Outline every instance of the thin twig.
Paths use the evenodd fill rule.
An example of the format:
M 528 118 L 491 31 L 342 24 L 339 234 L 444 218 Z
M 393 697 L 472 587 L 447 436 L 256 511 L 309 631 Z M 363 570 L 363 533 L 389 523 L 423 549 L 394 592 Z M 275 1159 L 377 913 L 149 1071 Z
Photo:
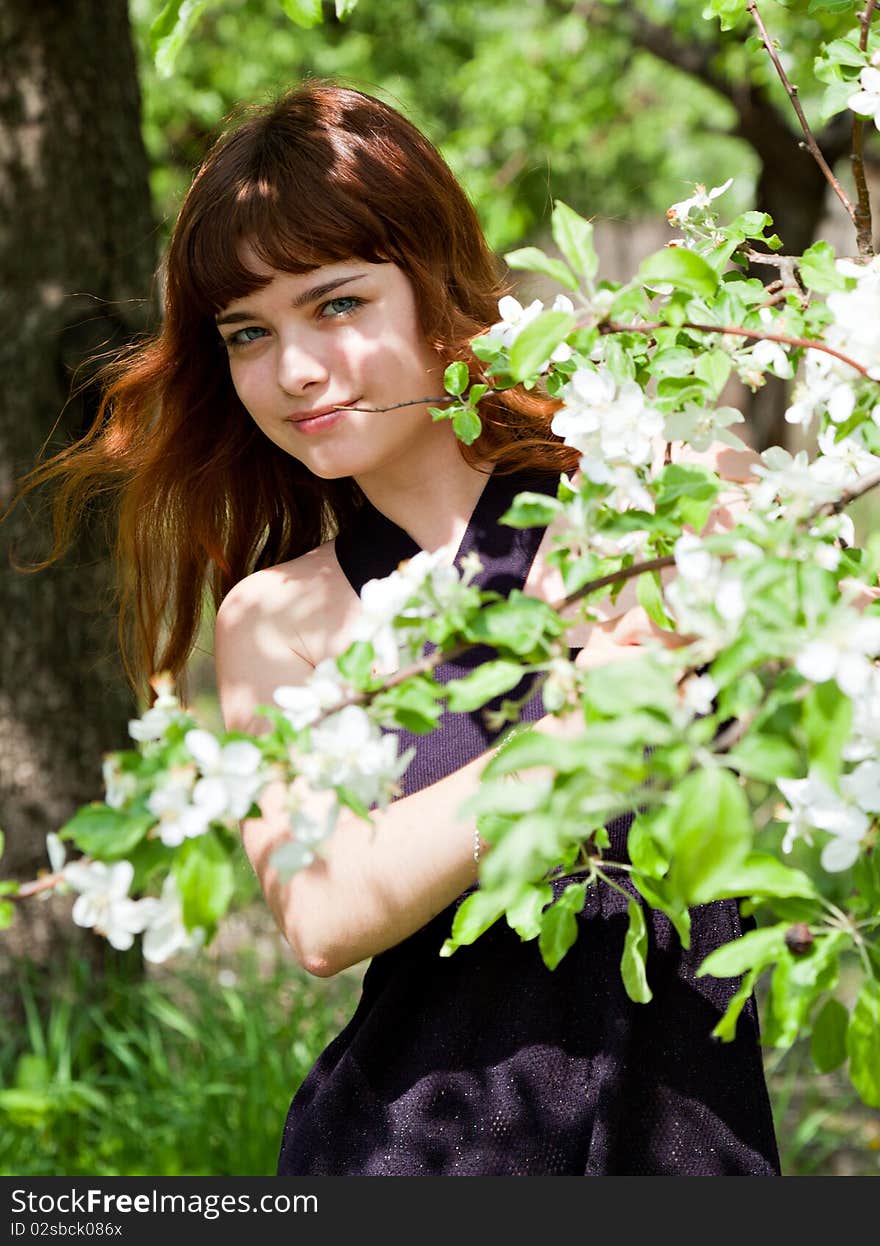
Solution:
M 874 256 L 870 195 L 864 168 L 864 136 L 865 118 L 853 112 L 851 164 L 858 200 L 854 217 L 857 245 L 860 256 Z M 862 52 L 866 52 L 870 25 L 876 4 L 876 0 L 868 0 L 864 11 L 859 15 L 861 26 L 859 45 Z
M 701 332 L 740 336 L 755 340 L 765 340 L 778 342 L 796 347 L 814 350 L 831 355 L 854 369 L 867 379 L 876 380 L 867 368 L 843 353 L 823 343 L 817 341 L 734 326 L 722 326 L 685 322 L 675 327 Z M 598 326 L 600 333 L 627 333 L 650 334 L 669 325 L 661 321 L 643 324 L 623 324 L 607 321 Z
M 758 11 L 755 0 L 748 0 L 747 9 L 757 25 L 766 50 L 787 93 L 803 130 L 808 148 L 855 226 L 856 222 L 856 212 L 841 184 L 832 171 L 821 151 L 806 118 L 798 98 L 798 88 L 791 83 L 782 65 L 766 27 Z
M 406 401 L 394 404 L 390 406 L 381 408 L 372 408 L 346 407 L 345 410 L 370 413 L 382 413 L 410 406 L 430 403 L 435 404 L 443 402 L 447 403 L 456 401 L 455 396 L 447 393 L 440 397 L 425 397 Z M 489 397 L 487 393 L 484 397 Z

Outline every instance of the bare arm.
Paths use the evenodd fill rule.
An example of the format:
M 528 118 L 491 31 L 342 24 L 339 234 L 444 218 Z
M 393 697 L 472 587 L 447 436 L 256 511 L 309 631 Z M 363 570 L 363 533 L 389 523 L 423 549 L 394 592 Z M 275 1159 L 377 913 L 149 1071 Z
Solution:
M 490 753 L 484 753 L 443 779 L 372 814 L 372 827 L 345 808 L 315 861 L 283 884 L 268 860 L 289 834 L 289 821 L 283 807 L 283 788 L 278 783 L 267 789 L 260 802 L 264 817 L 243 822 L 243 843 L 277 923 L 300 962 L 311 973 L 326 977 L 396 944 L 431 920 L 477 879 L 473 854 L 475 822 L 458 816 L 459 807 L 476 791 Z M 313 668 L 295 630 L 295 621 L 308 609 L 321 618 L 321 602 L 315 603 L 312 579 L 303 591 L 291 590 L 290 580 L 265 570 L 241 582 L 229 593 L 218 615 L 215 640 L 217 679 L 226 727 L 257 733 L 262 728 L 254 712 L 258 704 L 271 704 L 276 687 L 306 683 Z M 594 666 L 636 655 L 647 636 L 675 645 L 679 639 L 656 628 L 638 606 L 633 589 L 631 602 L 622 594 L 611 619 L 592 627 L 580 627 L 578 666 Z M 535 727 L 555 735 L 580 730 L 580 714 L 572 713 L 567 720 L 545 715 Z M 319 813 L 328 794 L 311 796 Z M 312 594 L 307 607 L 302 597 Z
M 405 939 L 441 911 L 477 879 L 477 868 L 473 858 L 475 820 L 459 818 L 457 809 L 477 790 L 488 751 L 443 779 L 372 814 L 372 827 L 345 808 L 315 861 L 283 883 L 268 861 L 290 832 L 281 783 L 268 786 L 260 801 L 263 817 L 242 823 L 243 843 L 277 923 L 299 961 L 313 975 L 330 976 Z M 227 597 L 218 615 L 215 642 L 218 687 L 227 728 L 258 732 L 262 726 L 253 711 L 258 704 L 271 704 L 274 689 L 283 684 L 301 684 L 308 679 L 313 666 L 282 640 L 272 578 L 263 573 L 241 582 Z M 609 650 L 622 651 L 597 628 L 594 642 L 585 649 L 578 664 L 610 660 Z M 567 722 L 547 715 L 537 727 L 555 734 L 577 727 L 577 713 Z M 328 798 L 325 793 L 313 797 L 316 811 Z M 285 626 L 291 621 L 286 601 Z

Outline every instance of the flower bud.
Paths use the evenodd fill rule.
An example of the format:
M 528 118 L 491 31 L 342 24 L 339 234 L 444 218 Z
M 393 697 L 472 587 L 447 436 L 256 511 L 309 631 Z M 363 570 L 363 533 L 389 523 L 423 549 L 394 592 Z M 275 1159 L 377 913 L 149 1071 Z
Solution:
M 792 954 L 796 956 L 806 955 L 813 943 L 814 939 L 809 927 L 806 923 L 795 923 L 787 929 L 785 936 L 785 943 Z

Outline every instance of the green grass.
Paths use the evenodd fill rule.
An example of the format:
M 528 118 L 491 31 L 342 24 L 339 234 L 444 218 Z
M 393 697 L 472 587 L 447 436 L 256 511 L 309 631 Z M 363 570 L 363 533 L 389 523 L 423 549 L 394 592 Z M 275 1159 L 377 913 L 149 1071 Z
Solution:
M 84 965 L 75 961 L 50 977 L 32 967 L 20 966 L 20 991 L 26 1014 L 24 1033 L 7 1028 L 0 1042 L 0 1172 L 4 1175 L 273 1175 L 289 1099 L 328 1040 L 341 1028 L 354 1008 L 357 979 L 314 980 L 290 964 L 278 963 L 268 976 L 260 973 L 254 955 L 242 954 L 237 971 L 183 969 L 164 979 L 132 983 L 110 979 L 97 988 Z
M 51 972 L 21 964 L 18 973 L 25 1025 L 5 1027 L 0 1041 L 0 1174 L 25 1176 L 204 1175 L 273 1175 L 287 1104 L 316 1057 L 352 1014 L 361 977 L 357 969 L 330 980 L 314 980 L 278 952 L 278 941 L 246 915 L 233 947 L 210 949 L 197 961 L 161 969 L 133 983 L 113 969 L 102 983 L 75 959 Z M 843 1072 L 819 1076 L 812 1071 L 804 1044 L 784 1054 L 768 1052 L 766 1064 L 785 1175 L 880 1175 L 880 1114 L 861 1105 Z

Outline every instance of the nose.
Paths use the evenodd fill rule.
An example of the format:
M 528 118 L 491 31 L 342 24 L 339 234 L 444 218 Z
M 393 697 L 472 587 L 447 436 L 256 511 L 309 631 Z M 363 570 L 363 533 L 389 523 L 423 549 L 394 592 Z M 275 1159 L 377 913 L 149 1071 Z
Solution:
M 300 396 L 310 387 L 324 384 L 329 378 L 329 369 L 325 354 L 317 343 L 298 337 L 295 341 L 290 339 L 282 341 L 278 359 L 278 383 L 281 389 L 293 396 Z

